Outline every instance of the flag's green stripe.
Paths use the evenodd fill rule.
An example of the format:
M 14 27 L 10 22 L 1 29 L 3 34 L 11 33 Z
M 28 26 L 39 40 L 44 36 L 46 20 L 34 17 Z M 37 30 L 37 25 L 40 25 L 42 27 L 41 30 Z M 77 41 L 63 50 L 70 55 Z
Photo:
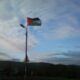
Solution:
M 40 26 L 41 25 L 41 21 L 39 20 L 35 20 L 37 19 L 33 20 L 31 25 L 36 26 Z

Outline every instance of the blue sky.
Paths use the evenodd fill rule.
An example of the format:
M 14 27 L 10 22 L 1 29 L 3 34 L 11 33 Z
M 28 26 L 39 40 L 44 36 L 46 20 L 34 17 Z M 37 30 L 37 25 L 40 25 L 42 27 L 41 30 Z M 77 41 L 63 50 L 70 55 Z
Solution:
M 80 1 L 78 0 L 33 0 L 0 0 L 0 54 L 0 59 L 7 59 L 11 60 L 12 58 L 19 59 L 22 61 L 24 60 L 25 52 L 25 29 L 21 28 L 19 24 L 22 23 L 26 26 L 27 24 L 27 20 L 26 22 L 27 17 L 31 17 L 33 18 L 38 17 L 41 19 L 42 23 L 42 25 L 40 26 L 28 26 L 28 54 L 30 61 L 45 62 L 54 63 L 73 64 L 79 64 L 80 59 Z

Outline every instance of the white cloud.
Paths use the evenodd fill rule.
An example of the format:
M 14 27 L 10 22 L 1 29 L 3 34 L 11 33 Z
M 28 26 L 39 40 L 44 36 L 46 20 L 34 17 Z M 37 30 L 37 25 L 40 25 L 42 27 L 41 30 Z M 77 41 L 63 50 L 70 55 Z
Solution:
M 43 5 L 40 5 L 44 2 L 43 1 L 39 1 L 35 0 L 35 2 L 34 2 L 27 0 L 21 1 L 23 0 L 16 0 L 18 1 L 14 0 L 4 0 L 0 1 L 0 34 L 1 32 L 0 37 L 0 43 L 2 50 L 4 47 L 4 51 L 6 49 L 9 51 L 15 52 L 18 51 L 24 51 L 25 47 L 25 39 L 24 35 L 26 35 L 22 32 L 16 32 L 20 30 L 20 31 L 22 30 L 16 27 L 19 27 L 19 21 L 20 19 L 25 17 L 28 16 L 34 17 L 37 16 L 41 16 L 46 13 L 47 13 L 46 11 L 48 8 L 46 3 L 45 5 L 45 1 Z M 30 33 L 29 32 L 28 45 L 29 48 L 33 47 L 38 44 L 38 42 L 34 36 L 35 35 L 33 35 Z M 39 8 L 37 7 L 39 4 L 40 6 Z M 28 3 L 27 5 L 25 4 Z M 35 6 L 33 5 L 36 4 Z M 38 14 L 40 15 L 35 15 Z M 43 17 L 45 20 L 44 16 Z M 35 12 L 34 10 L 35 8 Z M 47 14 L 46 16 L 48 16 Z M 46 12 L 43 12 L 44 11 Z
M 31 0 L 0 0 L 0 44 L 2 48 L 5 48 L 12 51 L 24 51 L 25 47 L 25 31 L 21 28 L 19 27 L 19 23 L 21 18 L 25 18 L 29 16 L 30 17 L 40 17 L 42 21 L 42 26 L 42 28 L 40 29 L 43 35 L 44 33 L 48 38 L 52 37 L 50 38 L 62 39 L 67 38 L 72 36 L 76 36 L 78 35 L 79 37 L 80 30 L 72 26 L 73 24 L 74 26 L 74 22 L 77 26 L 77 20 L 75 16 L 74 18 L 74 15 L 72 14 L 74 14 L 80 11 L 80 10 L 79 6 L 78 6 L 71 1 L 69 0 L 33 0 L 35 1 Z M 29 31 L 28 47 L 29 47 L 28 49 L 37 45 L 39 42 L 35 36 L 30 32 Z M 54 26 L 52 25 L 52 27 L 56 27 L 56 28 L 51 29 L 53 30 L 47 30 L 46 32 L 46 27 L 43 26 L 44 25 L 46 25 L 50 20 L 54 20 L 51 22 L 57 21 L 58 26 L 57 27 L 54 25 Z M 51 26 L 47 26 L 50 27 L 51 27 Z
M 0 52 L 0 60 L 13 60 L 11 59 L 13 58 L 8 55 Z
M 60 40 L 59 39 L 61 40 L 69 38 L 76 37 L 76 36 L 79 37 L 80 35 L 79 36 L 80 32 L 80 29 L 78 28 L 74 28 L 76 27 L 72 26 L 65 24 L 67 25 L 63 25 L 55 28 L 49 31 L 49 33 L 45 32 L 44 34 L 45 38 L 51 39 L 55 40 L 56 39 Z
M 79 58 L 80 54 L 80 51 L 70 51 L 66 52 L 63 52 L 57 55 L 53 55 L 55 54 L 51 55 L 51 57 L 47 57 L 41 60 L 42 61 L 51 63 L 56 64 L 75 64 L 80 65 L 80 56 Z M 61 55 L 60 56 L 60 54 L 61 54 Z
M 79 35 L 80 31 L 71 26 L 63 26 L 58 28 L 52 31 L 55 33 L 53 35 L 54 37 L 59 39 L 63 39 L 71 37 L 78 35 Z
M 3 55 L 0 55 L 0 60 L 11 60 L 11 59 Z
M 7 1 L 3 0 L 1 1 L 0 2 L 0 48 L 3 49 L 4 49 L 4 51 L 8 50 L 6 51 L 11 52 L 11 50 L 13 54 L 15 52 L 16 53 L 21 51 L 24 52 L 25 50 L 25 30 L 20 27 L 19 22 L 19 20 L 23 17 L 20 17 L 24 15 L 21 13 L 19 13 L 19 17 L 17 13 L 18 13 L 17 9 L 18 11 L 18 4 L 16 7 L 15 4 L 16 6 L 16 2 L 18 1 L 10 0 L 5 0 Z M 33 34 L 29 33 L 28 40 L 28 49 L 29 49 L 36 46 L 38 43 L 37 39 L 35 38 Z M 22 5 L 22 0 L 20 4 Z M 20 8 L 19 8 L 20 11 L 22 9 Z M 13 7 L 15 6 L 15 8 Z M 22 8 L 24 8 L 23 6 Z

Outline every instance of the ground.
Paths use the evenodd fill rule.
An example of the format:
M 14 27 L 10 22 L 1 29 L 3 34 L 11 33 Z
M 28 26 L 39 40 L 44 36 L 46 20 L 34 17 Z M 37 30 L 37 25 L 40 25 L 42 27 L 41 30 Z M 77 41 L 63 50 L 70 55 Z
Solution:
M 78 79 L 71 79 L 65 78 L 61 78 L 57 77 L 59 78 L 49 77 L 26 77 L 26 79 L 23 78 L 25 77 L 0 77 L 0 80 L 80 80 Z

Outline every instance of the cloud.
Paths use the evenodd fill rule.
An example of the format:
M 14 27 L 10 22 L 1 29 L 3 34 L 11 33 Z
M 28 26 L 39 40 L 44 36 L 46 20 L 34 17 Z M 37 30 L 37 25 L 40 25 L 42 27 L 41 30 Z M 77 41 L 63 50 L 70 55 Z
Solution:
M 63 26 L 56 28 L 58 29 L 53 30 L 54 34 L 53 35 L 55 38 L 60 39 L 68 38 L 78 36 L 80 32 L 80 30 L 77 29 L 71 26 L 64 26 L 63 24 Z
M 0 47 L 8 50 L 15 51 L 15 52 L 18 51 L 24 51 L 25 47 L 25 30 L 21 28 L 20 28 L 19 24 L 21 19 L 28 17 L 26 16 L 33 17 L 40 17 L 40 18 L 42 21 L 42 27 L 38 29 L 42 32 L 41 33 L 43 36 L 48 38 L 49 39 L 64 39 L 66 38 L 78 36 L 79 38 L 80 31 L 80 27 L 79 29 L 80 24 L 78 20 L 77 20 L 78 18 L 76 14 L 79 13 L 80 13 L 80 9 L 78 4 L 77 6 L 76 3 L 75 3 L 71 0 L 72 1 L 68 0 L 43 0 L 45 1 L 41 0 L 33 0 L 35 1 L 29 0 L 0 0 L 0 45 L 1 45 Z M 34 35 L 29 31 L 28 45 L 28 49 L 29 49 L 36 46 L 36 45 L 40 44 L 39 41 L 35 35 Z
M 45 4 L 46 1 L 45 0 L 43 5 L 40 5 L 44 2 L 43 1 L 39 1 L 35 0 L 35 2 L 34 2 L 27 0 L 22 0 L 24 1 L 20 0 L 15 1 L 17 0 L 3 0 L 1 1 L 0 2 L 0 13 L 1 11 L 0 16 L 0 34 L 1 32 L 0 36 L 0 40 L 1 48 L 5 50 L 7 49 L 9 51 L 15 52 L 20 51 L 24 51 L 25 47 L 25 38 L 24 36 L 25 34 L 23 30 L 22 32 L 20 27 L 19 29 L 19 24 L 18 26 L 20 19 L 25 18 L 28 16 L 34 17 L 37 16 L 43 16 L 43 17 L 43 19 L 41 20 L 45 21 L 46 19 L 44 17 L 45 17 L 49 18 L 48 17 L 47 13 L 46 16 L 44 16 L 42 15 L 48 12 L 47 11 L 48 7 L 51 8 L 51 5 L 50 7 Z M 30 32 L 29 31 L 28 42 L 28 46 L 29 48 L 34 47 L 38 44 L 38 42 L 35 36 Z M 37 7 L 39 4 L 40 6 L 39 8 Z M 53 4 L 52 1 L 49 3 Z M 27 5 L 25 4 L 28 3 Z M 35 6 L 33 5 L 36 4 Z M 35 15 L 38 14 L 40 15 Z M 35 12 L 34 10 L 35 8 Z M 48 1 L 47 2 L 48 4 Z
M 51 30 L 47 33 L 47 32 L 44 33 L 44 37 L 49 39 L 56 40 L 54 39 L 58 40 L 61 40 L 74 37 L 80 37 L 79 33 L 80 35 L 80 29 L 79 28 L 77 29 L 78 28 L 65 24 L 67 25 L 63 25 L 55 28 Z
M 10 51 L 17 53 L 15 52 L 20 52 L 20 51 L 24 52 L 25 50 L 25 30 L 20 27 L 19 22 L 19 21 L 22 17 L 20 16 L 23 16 L 22 13 L 19 13 L 19 17 L 17 13 L 19 12 L 17 10 L 19 9 L 20 10 L 22 9 L 18 8 L 18 6 L 19 5 L 15 6 L 17 3 L 20 3 L 20 4 L 23 5 L 21 4 L 22 2 L 23 1 L 19 2 L 20 0 L 19 1 L 7 0 L 6 1 L 4 0 L 1 1 L 0 2 L 0 13 L 1 11 L 0 16 L 0 45 L 1 49 L 7 50 L 9 53 L 9 51 L 12 52 Z M 28 42 L 28 49 L 29 49 L 36 46 L 38 42 L 35 36 L 30 32 L 29 31 Z M 24 8 L 23 6 L 22 8 Z
M 62 54 L 69 57 L 72 57 L 74 59 L 79 59 L 80 57 L 80 51 L 69 51 Z
M 69 52 L 65 52 L 57 53 L 57 55 L 52 54 L 43 59 L 43 58 L 39 60 L 42 61 L 47 62 L 55 64 L 73 64 L 80 65 L 80 51 L 67 51 Z
M 80 13 L 80 9 L 78 5 L 77 5 L 72 1 L 66 0 L 68 1 L 64 0 L 60 0 L 58 1 L 59 0 L 55 1 L 54 0 L 55 6 L 50 8 L 51 10 L 49 11 L 51 11 L 50 13 L 47 9 L 48 12 L 47 13 L 48 16 L 46 16 L 50 18 L 47 19 L 45 16 L 46 22 L 45 21 L 46 25 L 44 23 L 45 28 L 41 28 L 44 29 L 40 32 L 43 32 L 43 36 L 46 38 L 51 39 L 64 39 L 72 37 L 77 37 L 75 36 L 80 37 L 79 33 L 80 35 L 80 30 L 79 26 L 80 26 L 78 18 L 79 16 L 76 15 L 79 13 Z
M 0 35 L 0 45 L 3 49 L 4 48 L 8 50 L 11 50 L 12 52 L 21 51 L 25 51 L 25 44 L 26 40 L 25 39 L 25 35 L 24 33 L 23 37 L 20 37 L 16 35 L 15 34 L 11 36 L 7 35 L 7 33 L 4 35 Z M 29 34 L 28 41 L 28 50 L 31 48 L 36 46 L 38 42 L 37 41 L 34 36 L 31 35 L 33 34 Z M 11 34 L 10 33 L 10 35 L 11 35 Z
M 2 53 L 0 53 L 0 60 L 12 60 L 12 56 L 11 58 L 8 54 Z
M 75 47 L 73 48 L 80 49 L 80 45 L 75 45 L 77 46 L 73 46 Z
M 52 57 L 54 58 L 44 59 L 44 63 L 45 62 L 56 64 L 61 64 L 74 65 L 80 65 L 80 59 L 78 60 L 79 59 L 67 58 L 60 58 Z

